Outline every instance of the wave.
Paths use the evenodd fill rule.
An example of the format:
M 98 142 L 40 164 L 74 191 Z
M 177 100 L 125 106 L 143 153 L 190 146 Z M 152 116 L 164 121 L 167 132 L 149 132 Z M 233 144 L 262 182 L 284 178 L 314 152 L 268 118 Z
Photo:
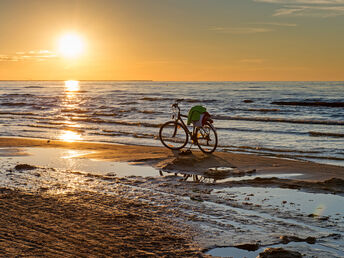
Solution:
M 54 126 L 42 125 L 31 124 L 27 125 L 24 125 L 22 126 L 36 128 L 54 129 L 69 131 L 78 132 L 76 133 L 81 133 L 85 132 L 85 130 L 77 128 L 65 126 L 60 126 L 58 127 Z
M 41 86 L 27 86 L 24 88 L 29 88 L 27 89 L 34 88 L 45 88 Z
M 160 112 L 152 110 L 144 110 L 140 111 L 137 111 L 137 112 L 145 114 L 161 114 L 164 112 Z
M 301 102 L 294 101 L 288 102 L 290 101 L 273 101 L 275 102 L 271 102 L 271 104 L 278 105 L 283 105 L 302 106 L 307 106 L 326 107 L 344 107 L 344 102 L 331 102 L 313 101 L 299 101 Z
M 216 115 L 212 115 L 213 118 L 219 120 L 237 120 L 252 121 L 271 122 L 286 123 L 307 124 L 311 124 L 332 125 L 344 125 L 344 121 L 328 120 L 309 120 L 293 119 L 279 118 L 259 117 L 250 117 L 230 116 Z
M 31 115 L 31 116 L 36 114 L 29 112 L 1 112 L 0 110 L 0 115 L 15 115 L 22 116 Z
M 157 97 L 145 97 L 140 99 L 140 100 L 149 101 L 170 101 L 172 102 L 176 100 L 175 98 Z M 182 103 L 183 102 L 192 103 L 212 103 L 217 101 L 218 100 L 212 99 L 203 99 L 205 100 L 199 99 L 183 99 Z
M 175 99 L 171 98 L 157 97 L 144 97 L 139 100 L 150 101 L 172 101 Z
M 20 93 L 14 93 L 10 94 L 4 94 L 1 96 L 5 98 L 12 97 L 19 97 L 17 96 L 24 97 L 31 97 L 35 96 L 35 95 L 27 93 L 22 94 Z
M 303 132 L 285 131 L 265 130 L 260 129 L 248 128 L 240 128 L 222 127 L 218 127 L 215 129 L 220 130 L 238 132 L 242 132 L 261 133 L 265 133 L 284 134 L 303 135 L 307 135 L 316 137 L 320 137 L 322 136 L 339 138 L 344 137 L 344 135 L 343 133 L 339 133 L 319 132 L 313 131 L 307 132 Z
M 292 131 L 288 131 L 272 130 L 259 129 L 251 128 L 242 128 L 224 127 L 216 127 L 217 130 L 230 131 L 236 132 L 240 132 L 259 133 L 268 133 L 279 134 L 283 134 L 304 135 L 308 135 L 308 133 Z
M 310 131 L 309 134 L 310 136 L 319 137 L 323 136 L 326 137 L 331 137 L 340 138 L 344 137 L 344 134 L 342 133 L 334 133 L 322 132 Z
M 219 147 L 227 148 L 223 150 L 240 150 L 245 151 L 250 150 L 262 152 L 263 151 L 273 152 L 282 153 L 292 153 L 309 154 L 314 154 L 323 153 L 319 151 L 306 150 L 308 151 L 299 150 L 295 149 L 285 149 L 271 148 L 261 147 L 243 146 L 227 146 L 224 145 Z
M 119 105 L 132 105 L 139 104 L 135 101 L 129 101 L 125 102 L 120 102 Z
M 30 107 L 37 110 L 46 110 L 50 109 L 54 107 L 58 107 L 60 106 L 56 103 L 41 103 L 33 101 L 34 102 L 6 102 L 0 103 L 0 106 L 18 107 L 23 107 L 25 106 Z
M 135 122 L 123 121 L 109 120 L 105 120 L 97 118 L 92 118 L 88 117 L 88 118 L 75 117 L 71 117 L 70 119 L 71 121 L 80 122 L 94 123 L 101 124 L 114 124 L 131 126 L 146 127 L 160 128 L 161 124 L 157 124 L 142 122 Z
M 281 112 L 281 110 L 279 109 L 275 109 L 259 108 L 227 108 L 223 111 L 229 112 L 227 111 L 242 111 L 257 112 L 261 112 L 265 113 L 270 112 Z
M 125 110 L 123 109 L 114 111 L 104 112 L 96 112 L 92 113 L 92 116 L 99 116 L 114 117 L 121 116 L 123 115 L 117 113 L 128 113 L 135 112 L 133 113 L 151 114 L 162 114 L 162 112 L 160 112 L 152 110 L 139 110 L 135 108 L 130 108 L 132 109 Z
M 77 108 L 78 109 L 74 108 L 65 108 L 60 110 L 62 111 L 60 112 L 67 113 L 76 113 L 80 114 L 89 113 L 89 111 L 87 110 L 85 110 Z
M 99 112 L 95 112 L 91 115 L 94 116 L 101 116 L 112 117 L 119 116 L 115 113 L 109 113 Z
M 54 125 L 58 125 L 58 126 L 62 125 L 65 126 L 66 124 L 66 122 L 61 119 L 59 120 L 62 122 L 51 121 L 45 122 L 47 121 L 38 121 L 35 123 L 41 124 Z M 51 119 L 47 119 L 45 120 L 49 120 Z
M 210 103 L 217 102 L 217 100 L 213 99 L 184 99 L 183 102 L 192 103 Z
M 23 102 L 5 102 L 3 103 L 0 104 L 2 106 L 24 106 L 31 105 L 31 104 Z
M 141 138 L 152 139 L 157 138 L 157 135 L 152 134 L 140 133 L 134 133 L 121 131 L 103 130 L 103 132 L 99 132 L 91 133 L 92 135 L 107 136 L 130 136 L 134 138 Z

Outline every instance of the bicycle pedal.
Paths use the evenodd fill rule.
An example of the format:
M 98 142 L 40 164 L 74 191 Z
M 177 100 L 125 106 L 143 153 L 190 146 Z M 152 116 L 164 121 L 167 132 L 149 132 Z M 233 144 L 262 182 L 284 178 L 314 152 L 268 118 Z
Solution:
M 178 154 L 181 155 L 188 155 L 192 154 L 191 150 L 184 150 L 186 151 L 182 151 Z

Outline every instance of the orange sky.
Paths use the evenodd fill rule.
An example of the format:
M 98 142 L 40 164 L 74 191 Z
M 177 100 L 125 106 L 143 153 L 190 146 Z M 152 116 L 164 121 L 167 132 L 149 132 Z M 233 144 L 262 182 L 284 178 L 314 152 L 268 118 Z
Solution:
M 320 1 L 300 0 L 127 0 L 48 0 L 0 0 L 0 80 L 7 80 L 142 80 L 195 80 L 199 81 L 206 80 L 344 80 L 344 36 L 342 32 L 344 24 L 344 0 L 324 0 Z M 59 39 L 70 31 L 83 38 L 84 52 L 69 59 L 59 52 Z

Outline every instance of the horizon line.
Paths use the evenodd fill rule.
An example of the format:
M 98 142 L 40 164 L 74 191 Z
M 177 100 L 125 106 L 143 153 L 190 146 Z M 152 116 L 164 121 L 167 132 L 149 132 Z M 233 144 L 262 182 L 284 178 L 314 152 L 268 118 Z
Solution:
M 3 79 L 5 80 L 0 79 L 0 82 L 5 81 L 103 81 L 124 82 L 344 82 L 344 78 L 343 80 L 129 80 L 120 80 L 112 79 L 114 80 L 106 79 L 89 79 L 91 80 L 84 79 L 80 80 L 72 79 L 63 80 L 65 79 L 51 79 L 47 80 L 41 79 L 43 80 L 37 79 L 8 79 L 10 80 Z

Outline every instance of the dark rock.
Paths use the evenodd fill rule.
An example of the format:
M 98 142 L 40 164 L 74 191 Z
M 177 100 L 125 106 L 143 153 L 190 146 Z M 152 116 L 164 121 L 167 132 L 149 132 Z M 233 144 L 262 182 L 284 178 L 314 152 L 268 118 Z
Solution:
M 343 187 L 344 185 L 344 180 L 342 179 L 336 178 L 332 178 L 323 182 L 325 183 L 323 184 L 330 186 L 338 186 Z
M 37 168 L 38 167 L 26 164 L 19 164 L 14 167 L 15 169 L 20 171 L 23 170 L 32 170 Z
M 308 217 L 312 218 L 316 218 L 321 221 L 326 221 L 330 218 L 327 216 L 322 216 L 322 217 L 316 214 L 309 214 Z
M 276 101 L 271 103 L 271 104 L 278 105 L 284 105 L 301 106 L 315 106 L 332 107 L 344 107 L 344 102 L 329 102 L 311 101 L 299 101 L 301 102 L 293 101 L 290 102 L 286 101 Z
M 248 100 L 243 100 L 244 103 L 253 103 L 255 101 L 251 100 L 247 99 Z
M 204 200 L 200 197 L 202 196 L 198 196 L 196 195 L 194 196 L 190 196 L 190 199 L 194 201 L 203 202 Z
M 250 243 L 243 243 L 245 244 L 241 244 L 234 246 L 237 248 L 249 251 L 255 251 L 259 249 L 259 245 L 256 243 L 252 244 Z
M 327 236 L 327 237 L 331 238 L 335 240 L 341 239 L 343 237 L 339 234 L 334 233 Z
M 268 248 L 258 255 L 258 258 L 277 258 L 275 257 L 282 258 L 302 258 L 302 256 L 299 252 L 286 250 L 282 248 Z
M 310 244 L 315 244 L 316 240 L 316 238 L 314 237 L 308 237 L 305 239 L 305 243 L 306 242 Z
M 281 236 L 280 238 L 282 243 L 284 244 L 288 244 L 290 242 L 306 242 L 310 244 L 314 244 L 316 242 L 316 238 L 314 237 L 301 238 L 296 236 Z
M 324 217 L 320 217 L 317 219 L 321 221 L 325 221 L 329 220 L 329 216 L 322 216 Z

